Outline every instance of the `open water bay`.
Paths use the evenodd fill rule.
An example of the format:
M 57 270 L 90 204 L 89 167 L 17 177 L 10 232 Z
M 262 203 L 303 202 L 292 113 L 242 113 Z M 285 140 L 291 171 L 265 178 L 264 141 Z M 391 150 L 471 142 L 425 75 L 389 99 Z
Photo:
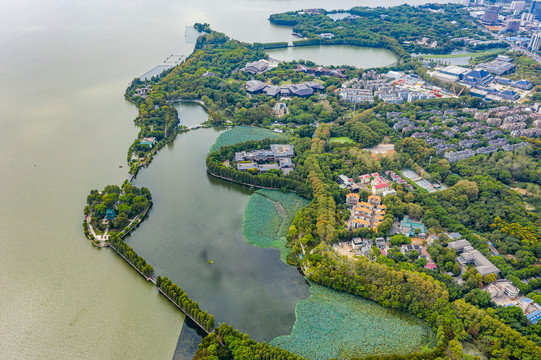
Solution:
M 154 205 L 149 217 L 139 229 L 126 240 L 133 248 L 155 267 L 157 274 L 166 275 L 199 303 L 200 307 L 215 315 L 217 323 L 225 321 L 260 341 L 269 341 L 277 336 L 291 332 L 295 319 L 294 313 L 297 302 L 309 296 L 309 288 L 300 273 L 280 260 L 279 250 L 258 248 L 246 243 L 242 234 L 243 213 L 251 192 L 249 188 L 211 177 L 206 171 L 205 158 L 208 151 L 221 132 L 210 127 L 181 134 L 154 159 L 149 168 L 142 172 L 134 182 L 136 186 L 145 186 L 152 190 Z M 179 112 L 182 121 L 192 122 L 195 117 L 206 121 L 206 114 L 201 106 L 182 106 Z M 210 258 L 214 264 L 207 263 Z

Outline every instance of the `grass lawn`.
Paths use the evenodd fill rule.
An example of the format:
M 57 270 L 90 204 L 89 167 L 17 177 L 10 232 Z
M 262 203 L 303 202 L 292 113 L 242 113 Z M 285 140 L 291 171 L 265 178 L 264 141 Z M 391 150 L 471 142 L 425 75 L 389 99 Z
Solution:
M 355 143 L 355 141 L 348 137 L 332 137 L 329 139 L 329 143 Z
M 435 59 L 450 58 L 471 57 L 477 57 L 484 56 L 506 52 L 508 50 L 499 48 L 497 49 L 492 49 L 484 51 L 478 52 L 474 52 L 457 54 L 435 55 L 423 55 L 420 57 L 425 58 L 431 58 Z

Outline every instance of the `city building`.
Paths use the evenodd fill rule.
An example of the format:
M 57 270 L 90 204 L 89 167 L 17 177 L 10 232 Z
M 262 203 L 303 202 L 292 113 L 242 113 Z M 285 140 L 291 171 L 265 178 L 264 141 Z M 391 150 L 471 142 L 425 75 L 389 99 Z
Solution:
M 534 15 L 536 19 L 541 20 L 541 1 L 532 1 L 528 12 Z
M 512 10 L 522 11 L 524 9 L 525 5 L 525 1 L 512 1 L 510 8 Z
M 346 78 L 346 75 L 342 72 L 344 72 L 344 69 L 329 69 L 322 67 L 317 67 L 311 68 L 304 65 L 299 64 L 298 66 L 297 64 L 296 72 L 302 72 L 313 75 L 318 76 L 324 75 L 329 76 L 333 76 L 341 78 Z
M 420 221 L 409 218 L 409 216 L 404 216 L 403 220 L 400 223 L 400 232 L 405 235 L 410 237 L 413 236 L 418 236 L 422 237 L 426 236 L 427 230 L 426 226 Z
M 517 19 L 509 19 L 511 20 L 507 20 L 506 24 L 505 31 L 514 32 L 518 32 L 520 29 L 520 25 L 521 21 Z
M 369 256 L 373 243 L 372 239 L 353 238 L 351 241 L 351 245 L 353 250 L 359 250 L 360 254 L 364 256 Z
M 476 155 L 476 152 L 470 149 L 465 149 L 467 150 L 459 151 L 451 151 L 447 152 L 444 154 L 444 158 L 448 160 L 450 163 L 459 161 L 465 159 L 467 159 Z
M 381 223 L 385 215 L 386 206 L 381 203 L 381 197 L 372 195 L 369 196 L 368 201 L 364 202 L 359 202 L 353 203 L 355 198 L 358 201 L 359 197 L 354 194 L 348 194 L 346 197 L 347 204 L 352 204 L 350 219 L 348 221 L 348 228 L 350 230 L 364 227 L 376 229 Z
M 359 194 L 355 193 L 350 193 L 346 195 L 346 204 L 350 206 L 355 206 L 359 202 L 360 196 Z
M 477 250 L 472 247 L 468 241 L 464 239 L 448 243 L 448 249 L 455 249 L 455 252 L 460 255 L 457 260 L 461 266 L 465 266 L 468 264 L 474 264 L 478 272 L 483 276 L 493 273 L 497 275 L 500 271 L 497 267 L 490 262 L 486 257 Z
M 266 60 L 260 60 L 255 62 L 247 63 L 245 66 L 242 70 L 251 74 L 257 74 L 265 72 L 269 67 L 268 65 L 268 61 Z
M 539 50 L 541 46 L 541 32 L 538 32 L 533 34 L 532 35 L 528 48 L 532 51 L 539 51 Z
M 491 295 L 492 299 L 496 299 L 501 298 L 508 297 L 512 299 L 517 297 L 519 294 L 519 289 L 513 285 L 510 281 L 505 280 L 501 279 L 503 280 L 498 280 L 491 284 L 487 287 L 486 291 Z
M 521 23 L 524 24 L 532 23 L 535 19 L 535 15 L 528 13 L 523 13 L 521 17 Z
M 492 5 L 488 7 L 488 8 L 483 15 L 481 19 L 483 23 L 490 25 L 496 24 L 498 21 L 498 14 L 500 9 L 499 6 Z
M 388 185 L 387 184 L 381 177 L 377 176 L 371 181 L 372 193 L 375 195 L 379 195 L 383 193 L 384 191 L 388 189 Z
M 294 150 L 293 145 L 285 144 L 270 144 L 270 150 L 261 149 L 259 150 L 236 152 L 234 156 L 235 161 L 237 164 L 237 170 L 242 171 L 247 171 L 251 169 L 261 172 L 266 172 L 273 169 L 281 170 L 286 175 L 293 170 L 294 166 L 292 159 L 294 156 Z

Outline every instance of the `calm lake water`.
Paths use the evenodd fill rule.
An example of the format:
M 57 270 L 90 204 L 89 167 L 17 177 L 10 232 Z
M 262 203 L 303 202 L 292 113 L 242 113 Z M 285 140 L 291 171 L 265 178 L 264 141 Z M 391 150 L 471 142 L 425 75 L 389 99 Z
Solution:
M 385 49 L 369 48 L 364 48 L 342 45 L 330 45 L 328 46 L 314 46 L 292 47 L 268 50 L 266 52 L 271 57 L 281 61 L 304 60 L 309 60 L 325 66 L 336 65 L 349 65 L 361 68 L 368 68 L 389 66 L 399 59 L 390 51 Z
M 0 2 L 0 173 L 0 321 L 2 325 L 0 352 L 2 359 L 172 359 L 184 320 L 181 314 L 117 256 L 110 251 L 93 249 L 82 234 L 82 209 L 89 189 L 100 189 L 109 184 L 121 184 L 127 176 L 126 153 L 138 131 L 133 125 L 137 109 L 122 98 L 128 82 L 162 62 L 170 54 L 189 54 L 194 46 L 183 41 L 185 26 L 207 21 L 216 29 L 244 41 L 293 41 L 290 28 L 270 25 L 267 19 L 270 13 L 312 7 L 350 8 L 355 5 L 381 5 L 374 0 L 354 1 L 294 0 L 287 1 L 259 0 L 160 1 L 126 0 L 110 1 L 25 0 Z M 224 279 L 232 274 L 223 270 L 223 262 L 238 260 L 227 247 L 233 246 L 262 261 L 262 269 L 278 267 L 271 255 L 243 247 L 234 230 L 215 213 L 205 221 L 205 238 L 193 237 L 197 223 L 185 236 L 182 229 L 169 239 L 145 236 L 145 223 L 131 240 L 158 271 L 179 278 L 179 283 L 207 309 L 221 311 L 216 300 L 204 300 L 204 295 L 215 284 L 224 287 L 234 281 Z M 209 145 L 217 134 L 214 130 L 200 130 L 180 138 L 158 155 L 151 167 L 141 173 L 138 184 L 146 183 L 156 195 L 156 205 L 149 219 L 148 228 L 161 217 L 162 208 L 177 214 L 177 221 L 189 215 L 184 207 L 198 201 L 185 199 L 190 177 L 197 176 L 203 185 L 220 189 L 219 209 L 240 215 L 247 198 L 246 190 L 205 178 L 197 168 L 188 178 L 183 193 L 173 195 L 179 201 L 173 206 L 150 172 L 160 170 L 160 160 L 178 168 L 181 158 L 201 157 L 202 145 L 185 146 L 191 137 Z M 288 291 L 280 287 L 290 280 L 290 289 L 297 289 L 295 272 L 285 268 L 272 279 L 260 269 L 249 269 L 240 262 L 237 277 L 245 279 L 253 275 L 243 290 L 248 302 L 229 306 L 237 312 L 216 317 L 237 323 L 255 336 L 263 336 L 241 308 L 245 306 L 253 313 L 260 310 L 259 297 L 247 285 L 263 287 L 257 281 L 269 281 L 267 292 L 281 294 Z M 178 242 L 183 239 L 203 242 L 208 251 L 189 254 L 190 248 L 182 247 L 187 254 L 161 263 L 165 249 L 181 250 Z M 280 319 L 289 319 L 282 329 L 273 324 L 273 332 L 286 331 L 290 328 L 294 298 L 301 296 L 293 290 L 281 299 Z M 170 187 L 175 189 L 194 168 L 173 171 Z M 190 284 L 194 272 L 206 277 L 209 283 Z M 216 260 L 211 268 L 197 262 L 204 256 Z M 209 239 L 209 235 L 223 235 L 232 245 L 221 244 L 219 238 Z M 399 5 L 404 0 L 391 0 L 385 5 Z M 197 188 L 189 194 L 198 196 Z
M 157 273 L 166 275 L 181 287 L 205 309 L 215 315 L 217 323 L 225 321 L 260 341 L 269 341 L 282 334 L 290 333 L 295 320 L 294 311 L 297 302 L 309 296 L 308 286 L 298 271 L 282 262 L 277 249 L 262 249 L 249 245 L 242 236 L 242 216 L 250 194 L 249 188 L 213 178 L 206 173 L 205 156 L 220 132 L 213 129 L 199 129 L 181 135 L 156 158 L 147 170 L 141 173 L 135 182 L 135 186 L 146 186 L 152 190 L 154 205 L 149 218 L 127 241 L 140 254 L 155 267 Z M 181 111 L 181 115 L 197 117 L 206 114 L 202 107 Z M 213 264 L 208 263 L 209 258 L 213 260 Z

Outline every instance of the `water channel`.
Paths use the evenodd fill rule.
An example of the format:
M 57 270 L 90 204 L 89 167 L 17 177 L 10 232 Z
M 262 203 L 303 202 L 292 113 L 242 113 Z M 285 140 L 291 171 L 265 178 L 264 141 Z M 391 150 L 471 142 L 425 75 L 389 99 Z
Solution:
M 0 315 L 1 322 L 0 353 L 4 359 L 170 359 L 176 347 L 184 317 L 127 265 L 110 251 L 93 249 L 82 234 L 82 208 L 89 190 L 101 188 L 108 184 L 121 184 L 127 177 L 126 152 L 139 130 L 132 125 L 137 110 L 122 97 L 128 82 L 159 64 L 170 54 L 189 54 L 194 46 L 183 42 L 185 25 L 206 21 L 215 28 L 243 41 L 292 41 L 291 28 L 270 25 L 267 19 L 270 13 L 312 7 L 328 7 L 330 3 L 324 0 L 258 1 L 245 0 L 175 1 L 150 2 L 141 0 L 49 1 L 25 0 L 0 3 L 0 130 L 3 136 L 0 145 Z M 200 300 L 211 285 L 221 287 L 226 295 L 232 292 L 227 286 L 239 286 L 250 302 L 231 305 L 232 314 L 219 315 L 256 337 L 267 338 L 249 316 L 240 311 L 245 304 L 251 312 L 258 310 L 260 297 L 249 285 L 261 290 L 260 281 L 269 281 L 267 294 L 284 306 L 279 315 L 286 325 L 274 324 L 271 331 L 286 333 L 290 327 L 295 299 L 304 296 L 296 272 L 279 266 L 279 258 L 271 256 L 271 250 L 252 249 L 241 244 L 242 238 L 214 213 L 210 203 L 217 202 L 217 209 L 240 215 L 248 197 L 245 189 L 210 179 L 190 160 L 202 154 L 202 143 L 209 146 L 218 133 L 213 130 L 198 130 L 177 140 L 158 155 L 151 167 L 143 171 L 137 182 L 151 187 L 156 203 L 148 225 L 166 215 L 172 220 L 191 219 L 185 204 L 200 206 L 199 211 L 210 211 L 205 230 L 192 222 L 186 234 L 173 223 L 164 225 L 175 235 L 165 239 L 150 235 L 145 223 L 130 240 L 143 251 L 148 246 L 147 260 L 161 272 L 180 278 L 179 282 L 204 307 L 212 311 L 229 305 L 216 299 Z M 171 171 L 172 179 L 161 179 L 165 186 L 177 189 L 184 176 L 199 180 L 201 187 L 216 187 L 221 194 L 217 199 L 202 197 L 189 201 L 183 196 L 199 194 L 187 186 L 174 195 L 159 187 L 158 171 Z M 262 262 L 261 269 L 278 269 L 276 274 L 265 274 L 239 261 L 236 275 L 247 281 L 245 288 L 225 277 L 232 275 L 223 268 L 224 261 L 238 261 L 239 257 L 221 242 L 226 239 L 245 255 Z M 161 262 L 167 249 L 177 249 L 181 239 L 200 240 L 205 250 L 189 254 L 190 248 L 182 249 L 195 265 L 191 268 L 182 263 L 182 258 Z M 356 5 L 379 6 L 379 2 L 346 0 L 331 3 L 333 8 L 349 8 Z M 209 283 L 191 284 L 187 280 L 196 271 Z M 216 261 L 211 268 L 196 262 L 209 257 Z M 291 292 L 279 287 L 290 280 Z M 392 0 L 385 5 L 400 5 L 404 0 Z M 188 167 L 179 171 L 182 157 Z M 413 0 L 412 5 L 426 2 Z M 147 231 L 145 240 L 140 232 Z

